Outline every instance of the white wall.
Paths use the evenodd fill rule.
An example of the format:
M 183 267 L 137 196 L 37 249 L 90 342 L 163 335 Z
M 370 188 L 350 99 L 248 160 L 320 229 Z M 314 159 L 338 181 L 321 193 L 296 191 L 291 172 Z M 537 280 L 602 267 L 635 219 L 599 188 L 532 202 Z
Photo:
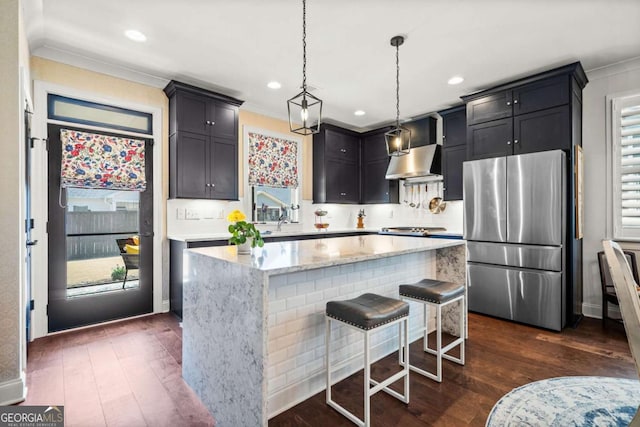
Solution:
M 584 276 L 583 309 L 585 316 L 601 318 L 601 294 L 599 270 L 597 260 L 597 252 L 602 250 L 601 239 L 612 238 L 612 200 L 610 179 L 611 163 L 611 151 L 607 144 L 611 137 L 607 135 L 610 124 L 610 106 L 606 105 L 606 96 L 633 91 L 640 93 L 640 59 L 617 64 L 588 72 L 589 82 L 583 92 L 583 144 L 585 173 L 584 177 L 585 199 L 585 224 L 583 256 L 583 272 Z M 622 247 L 640 249 L 639 243 L 625 242 Z

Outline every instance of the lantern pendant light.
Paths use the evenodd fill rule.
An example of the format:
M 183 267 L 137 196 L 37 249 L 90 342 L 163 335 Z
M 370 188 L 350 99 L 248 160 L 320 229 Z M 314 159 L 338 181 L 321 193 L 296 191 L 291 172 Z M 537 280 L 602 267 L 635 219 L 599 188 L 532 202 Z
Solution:
M 320 129 L 321 118 L 322 114 L 322 101 L 318 98 L 307 91 L 306 76 L 306 0 L 302 0 L 303 8 L 303 34 L 302 38 L 303 46 L 303 72 L 302 91 L 287 101 L 290 131 L 302 135 L 308 135 L 318 133 Z M 296 124 L 301 122 L 301 125 Z
M 389 156 L 400 156 L 408 154 L 410 151 L 411 137 L 411 131 L 405 127 L 400 125 L 399 94 L 399 46 L 403 44 L 404 40 L 404 37 L 398 35 L 390 39 L 390 44 L 396 48 L 396 124 L 395 128 L 385 133 L 387 152 Z

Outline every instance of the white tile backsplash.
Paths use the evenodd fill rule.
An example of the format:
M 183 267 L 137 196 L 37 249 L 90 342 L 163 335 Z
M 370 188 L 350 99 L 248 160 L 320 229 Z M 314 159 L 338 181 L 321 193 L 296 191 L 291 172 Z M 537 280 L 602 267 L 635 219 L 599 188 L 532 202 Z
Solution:
M 366 216 L 364 222 L 366 228 L 373 229 L 389 226 L 441 226 L 452 232 L 462 233 L 463 223 L 463 206 L 462 201 L 447 202 L 446 210 L 439 214 L 433 214 L 422 206 L 437 194 L 436 184 L 430 184 L 426 193 L 425 186 L 421 185 L 421 208 L 411 208 L 404 200 L 411 201 L 411 187 L 400 186 L 400 204 L 351 205 L 329 204 L 314 204 L 308 200 L 303 200 L 301 205 L 300 224 L 283 224 L 283 231 L 313 230 L 313 224 L 315 220 L 314 211 L 319 208 L 329 211 L 324 221 L 330 223 L 330 229 L 355 229 L 359 210 L 364 208 Z M 244 201 L 231 201 L 171 199 L 167 201 L 167 233 L 171 236 L 202 235 L 226 232 L 229 224 L 225 217 L 233 210 L 238 209 L 248 214 Z M 259 225 L 260 230 L 275 229 L 275 225 Z M 417 201 L 417 189 L 415 199 Z

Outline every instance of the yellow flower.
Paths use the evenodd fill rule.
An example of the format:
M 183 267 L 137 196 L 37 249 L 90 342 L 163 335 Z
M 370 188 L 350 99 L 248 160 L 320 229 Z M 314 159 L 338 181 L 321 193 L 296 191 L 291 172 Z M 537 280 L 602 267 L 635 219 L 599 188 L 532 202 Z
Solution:
M 240 210 L 234 210 L 227 216 L 227 220 L 231 222 L 245 221 L 246 217 Z

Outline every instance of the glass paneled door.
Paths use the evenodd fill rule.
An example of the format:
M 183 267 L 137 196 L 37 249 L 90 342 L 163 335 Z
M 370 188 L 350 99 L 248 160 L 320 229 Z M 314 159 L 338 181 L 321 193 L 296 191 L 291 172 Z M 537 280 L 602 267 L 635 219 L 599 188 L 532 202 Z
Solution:
M 83 132 L 88 131 L 67 126 L 49 124 L 48 129 L 49 147 L 48 158 L 49 172 L 48 209 L 49 295 L 48 318 L 50 332 L 152 312 L 153 226 L 152 139 L 134 138 L 144 141 L 146 188 L 142 191 L 128 191 L 109 188 L 61 188 L 61 165 L 64 148 L 61 139 L 61 129 Z M 109 137 L 123 137 L 117 134 L 89 131 Z

